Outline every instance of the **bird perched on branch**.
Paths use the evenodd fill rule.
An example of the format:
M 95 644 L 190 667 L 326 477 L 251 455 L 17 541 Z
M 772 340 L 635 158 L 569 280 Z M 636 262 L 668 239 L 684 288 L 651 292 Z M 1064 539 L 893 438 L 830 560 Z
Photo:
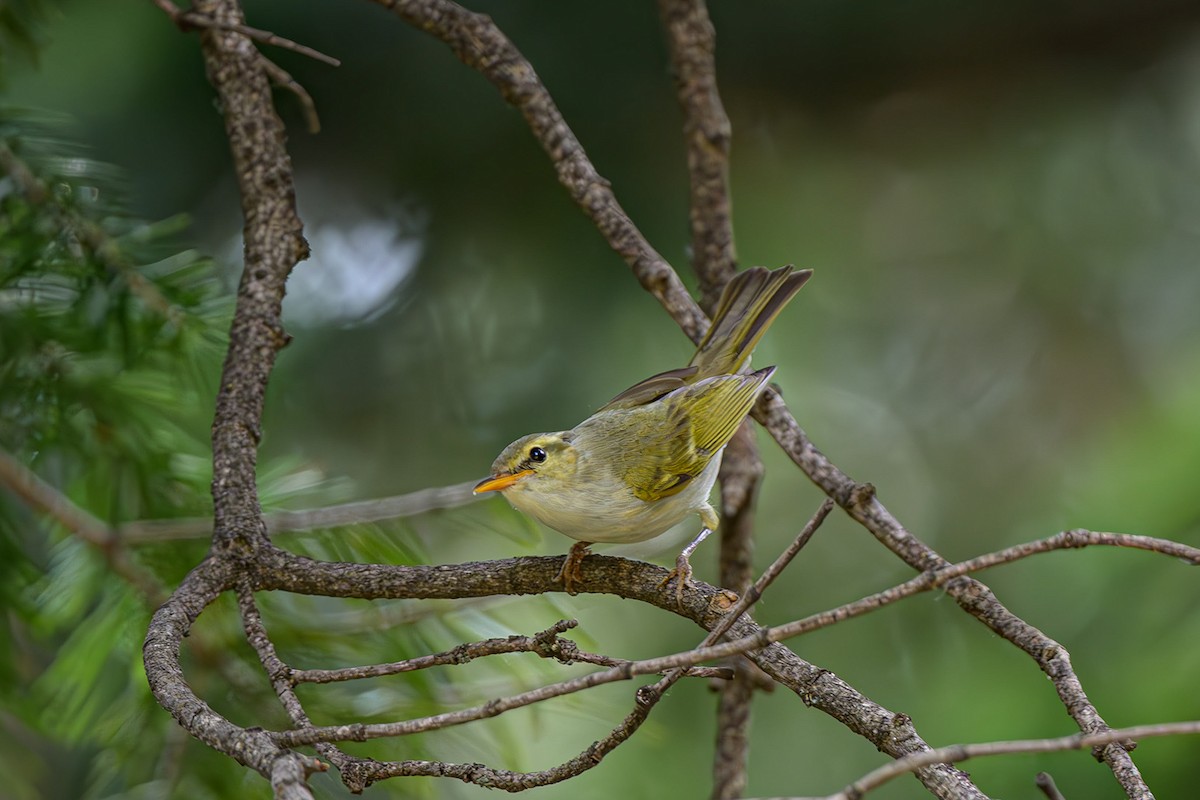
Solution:
M 682 552 L 664 585 L 675 576 L 678 601 L 691 575 L 689 555 L 718 526 L 719 518 L 708 499 L 719 470 L 723 450 L 774 373 L 775 366 L 744 373 L 753 348 L 783 308 L 813 273 L 786 266 L 773 270 L 755 267 L 737 274 L 725 287 L 709 329 L 688 366 L 654 375 L 629 388 L 571 430 L 527 435 L 508 445 L 493 462 L 491 475 L 474 488 L 475 494 L 498 491 L 517 509 L 576 540 L 557 577 L 571 595 L 582 581 L 580 566 L 592 543 L 636 543 L 659 536 L 691 514 L 698 514 L 704 528 Z

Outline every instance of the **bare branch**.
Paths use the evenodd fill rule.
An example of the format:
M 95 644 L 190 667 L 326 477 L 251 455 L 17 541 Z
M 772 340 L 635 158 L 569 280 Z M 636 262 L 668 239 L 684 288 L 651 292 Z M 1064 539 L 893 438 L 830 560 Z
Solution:
M 834 498 L 853 518 L 865 527 L 881 542 L 913 568 L 922 571 L 944 567 L 950 562 L 910 533 L 875 496 L 873 486 L 857 483 L 837 467 L 813 445 L 776 391 L 768 389 L 759 400 L 752 415 L 767 429 L 797 466 L 830 497 Z M 999 635 L 1026 652 L 1052 681 L 1063 705 L 1084 733 L 1101 733 L 1110 729 L 1088 698 L 1071 665 L 1068 652 L 1064 647 L 1013 613 L 1000 602 L 986 585 L 972 578 L 962 577 L 947 584 L 946 590 L 959 606 Z M 1109 744 L 1101 755 L 1129 797 L 1148 798 L 1150 793 L 1128 753 L 1118 744 Z
M 301 109 L 304 116 L 308 132 L 315 135 L 320 132 L 321 126 L 315 103 L 308 91 L 285 70 L 265 56 L 262 56 L 263 66 L 274 83 L 295 95 L 301 104 Z
M 700 281 L 701 307 L 711 316 L 724 286 L 736 271 L 728 166 L 731 130 L 717 87 L 715 60 L 715 32 L 703 0 L 658 0 L 678 97 L 684 117 L 683 127 L 690 188 L 689 216 L 692 266 Z M 764 470 L 750 424 L 746 421 L 725 448 L 720 473 L 722 523 L 720 533 L 719 583 L 740 590 L 753 579 L 754 503 Z M 774 686 L 751 661 L 737 657 L 738 678 L 719 687 L 712 799 L 741 797 L 746 785 L 751 697 L 756 685 L 771 690 Z
M 703 0 L 659 0 L 659 9 L 667 35 L 667 42 L 680 105 L 684 113 L 684 129 L 690 185 L 690 203 L 689 207 L 693 264 L 701 283 L 701 307 L 712 310 L 725 284 L 734 274 L 736 265 L 728 172 L 731 127 L 717 88 L 715 61 L 715 32 Z
M 244 577 L 238 581 L 236 591 L 245 634 L 249 643 L 256 653 L 277 697 L 294 725 L 303 728 L 312 727 L 312 722 L 303 708 L 294 688 L 294 671 L 280 659 L 268 635 L 253 596 L 253 591 L 248 581 Z M 319 754 L 341 769 L 353 761 L 352 757 L 329 743 L 317 743 L 315 748 Z
M 1200 549 L 1167 540 L 1135 535 L 1072 530 L 1063 532 L 1049 538 L 1019 545 L 959 563 L 929 570 L 901 584 L 838 607 L 778 626 L 778 640 L 804 634 L 860 616 L 919 593 L 947 585 L 971 572 L 1013 562 L 1032 555 L 1059 549 L 1074 549 L 1091 545 L 1128 547 L 1148 550 L 1180 558 L 1192 564 L 1200 564 Z
M 1058 789 L 1051 775 L 1045 772 L 1039 772 L 1035 779 L 1035 784 L 1038 788 L 1047 798 L 1047 800 L 1065 800 L 1065 798 Z
M 1125 750 L 1127 741 L 1156 737 L 1200 734 L 1200 720 L 1183 722 L 1154 724 L 1109 730 L 1101 733 L 1089 734 L 1078 733 L 1057 738 L 1004 741 L 973 744 L 961 744 L 944 747 L 902 758 L 880 767 L 837 793 L 823 798 L 799 798 L 796 800 L 858 800 L 868 792 L 919 767 L 937 763 L 958 763 L 975 757 L 1025 753 L 1041 753 L 1104 747 L 1111 744 L 1118 744 Z
M 245 267 L 239 289 L 213 425 L 215 531 L 213 550 L 153 615 L 142 650 L 147 678 L 157 701 L 193 736 L 271 779 L 277 797 L 308 798 L 307 775 L 324 767 L 315 759 L 281 750 L 262 731 L 239 728 L 220 716 L 196 696 L 183 677 L 180 661 L 180 643 L 204 608 L 235 583 L 234 574 L 252 553 L 269 547 L 257 499 L 255 464 L 265 386 L 277 353 L 286 341 L 279 319 L 284 284 L 291 268 L 308 253 L 296 212 L 290 160 L 286 152 L 284 128 L 274 110 L 260 55 L 240 33 L 210 28 L 200 34 L 207 73 L 220 99 L 243 207 Z M 198 0 L 196 11 L 227 27 L 243 24 L 238 0 Z
M 374 0 L 415 27 L 429 33 L 446 43 L 463 63 L 476 70 L 499 89 L 504 99 L 522 113 L 535 137 L 553 163 L 560 182 L 603 235 L 611 248 L 629 265 L 642 286 L 656 298 L 695 343 L 708 329 L 708 320 L 702 315 L 673 269 L 647 241 L 617 201 L 608 181 L 598 173 L 537 75 L 532 65 L 487 15 L 472 12 L 449 0 Z
M 277 35 L 271 32 L 251 27 L 244 24 L 220 20 L 196 10 L 182 10 L 169 0 L 152 0 L 156 6 L 166 13 L 179 28 L 185 32 L 194 29 L 202 30 L 207 29 L 239 33 L 254 41 L 292 51 L 334 67 L 341 66 L 340 60 L 322 53 L 312 48 Z
M 462 665 L 481 657 L 525 652 L 534 653 L 544 658 L 551 658 L 568 665 L 576 662 L 618 667 L 631 662 L 580 650 L 576 643 L 558 635 L 579 625 L 576 620 L 563 620 L 533 636 L 516 635 L 461 644 L 447 651 L 397 662 L 329 670 L 307 669 L 289 669 L 288 674 L 291 684 L 306 683 L 327 683 L 386 676 L 446 665 Z M 711 678 L 732 678 L 731 670 L 692 668 L 689 676 Z
M 278 351 L 289 341 L 279 319 L 285 282 L 293 266 L 310 254 L 296 210 L 292 166 L 286 150 L 285 129 L 274 108 L 262 58 L 241 34 L 216 27 L 202 31 L 201 38 L 209 78 L 220 96 L 245 218 L 243 233 L 245 266 L 240 284 L 218 396 L 212 436 L 214 457 L 214 547 L 233 544 L 252 551 L 267 541 L 255 481 L 255 469 L 265 388 Z M 241 25 L 241 11 L 236 0 L 201 0 L 196 7 L 200 14 L 226 26 Z

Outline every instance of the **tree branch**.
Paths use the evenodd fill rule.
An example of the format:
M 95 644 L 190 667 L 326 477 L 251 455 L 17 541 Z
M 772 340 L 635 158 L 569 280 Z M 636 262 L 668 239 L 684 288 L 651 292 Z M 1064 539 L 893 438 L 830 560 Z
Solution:
M 212 438 L 214 457 L 214 548 L 234 548 L 248 554 L 268 541 L 255 484 L 255 469 L 265 388 L 278 351 L 289 341 L 279 319 L 285 283 L 292 267 L 310 254 L 295 207 L 293 176 L 284 127 L 272 104 L 270 86 L 257 51 L 243 34 L 215 27 L 202 31 L 201 38 L 207 72 L 221 102 L 243 209 L 244 266 L 217 399 Z M 196 11 L 228 27 L 243 24 L 238 0 L 198 0 Z
M 856 482 L 838 468 L 810 442 L 777 392 L 769 388 L 759 400 L 753 415 L 771 434 L 796 465 L 816 484 L 889 549 L 916 570 L 923 571 L 947 566 L 949 562 L 909 532 L 875 496 L 874 487 Z M 1007 609 L 984 584 L 972 578 L 963 577 L 946 584 L 946 591 L 960 607 L 1003 638 L 1026 652 L 1052 681 L 1062 703 L 1084 734 L 1101 733 L 1110 729 L 1089 700 L 1072 668 L 1067 649 Z M 1108 744 L 1100 755 L 1130 798 L 1150 798 L 1151 794 L 1128 753 L 1118 744 Z
M 731 128 L 717 87 L 715 57 L 715 31 L 703 0 L 658 0 L 678 99 L 684 116 L 683 128 L 690 187 L 689 214 L 692 266 L 700 281 L 700 305 L 711 317 L 725 284 L 733 277 L 736 268 L 728 171 Z M 720 474 L 722 522 L 720 529 L 719 582 L 740 592 L 753 578 L 754 505 L 764 469 L 748 421 L 725 447 Z M 718 687 L 717 727 L 712 798 L 720 800 L 742 796 L 747 782 L 751 698 L 755 687 L 774 687 L 748 659 L 733 659 L 739 677 Z
M 671 65 L 679 101 L 684 114 L 684 130 L 690 186 L 689 209 L 693 265 L 701 282 L 701 308 L 712 311 L 728 279 L 733 277 L 736 267 L 728 173 L 731 126 L 723 106 L 717 86 L 715 60 L 715 32 L 703 0 L 659 0 L 659 10 L 666 32 Z
M 218 19 L 198 10 L 182 10 L 170 0 L 151 0 L 154 4 L 171 18 L 172 22 L 183 31 L 195 30 L 212 30 L 238 33 L 254 41 L 292 51 L 334 67 L 341 66 L 340 60 L 309 47 L 277 35 L 271 32 L 251 27 L 241 23 Z
M 707 332 L 708 323 L 667 261 L 651 246 L 618 203 L 608 181 L 599 174 L 538 77 L 532 65 L 487 15 L 472 12 L 449 0 L 373 0 L 416 27 L 444 41 L 464 64 L 479 72 L 500 90 L 502 97 L 522 114 L 534 135 L 551 160 L 559 180 L 616 253 L 630 266 L 641 285 L 655 297 L 695 343 Z
M 238 32 L 213 28 L 202 31 L 201 42 L 207 71 L 221 104 L 243 206 L 245 264 L 232 324 L 213 428 L 215 532 L 211 556 L 194 569 L 153 616 L 142 650 L 147 677 L 156 699 L 195 737 L 266 776 L 272 783 L 277 797 L 311 798 L 305 777 L 322 766 L 316 760 L 280 749 L 262 731 L 242 729 L 212 711 L 186 684 L 180 664 L 180 644 L 203 609 L 234 584 L 235 567 L 255 551 L 269 546 L 258 503 L 255 482 L 256 451 L 265 387 L 277 352 L 286 341 L 279 319 L 285 281 L 292 267 L 309 253 L 296 212 L 290 160 L 286 152 L 284 128 L 272 105 L 270 89 L 259 55 L 250 41 Z M 244 23 L 237 0 L 197 0 L 196 11 L 228 27 Z
M 974 757 L 1026 753 L 1040 753 L 1103 747 L 1112 744 L 1118 744 L 1125 748 L 1127 741 L 1155 737 L 1200 734 L 1200 720 L 1183 722 L 1154 724 L 1107 730 L 1101 733 L 1089 734 L 1079 733 L 1056 738 L 1006 741 L 953 745 L 906 757 L 882 766 L 835 794 L 820 798 L 799 798 L 795 800 L 858 800 L 868 792 L 918 767 L 936 763 L 958 763 Z

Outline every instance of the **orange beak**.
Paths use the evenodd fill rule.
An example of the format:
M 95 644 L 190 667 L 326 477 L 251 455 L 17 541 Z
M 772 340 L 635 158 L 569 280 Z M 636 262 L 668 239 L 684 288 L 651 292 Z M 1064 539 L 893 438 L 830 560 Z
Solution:
M 485 479 L 475 486 L 473 490 L 473 494 L 479 494 L 494 491 L 500 491 L 508 488 L 523 478 L 534 473 L 533 470 L 526 469 L 514 473 L 495 476 Z

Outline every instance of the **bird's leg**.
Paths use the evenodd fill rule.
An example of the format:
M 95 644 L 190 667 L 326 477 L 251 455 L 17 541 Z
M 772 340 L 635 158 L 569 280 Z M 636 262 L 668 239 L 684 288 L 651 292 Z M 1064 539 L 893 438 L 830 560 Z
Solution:
M 592 543 L 584 541 L 577 541 L 570 550 L 555 580 L 563 583 L 565 591 L 571 595 L 576 595 L 575 585 L 583 582 L 580 569 L 582 561 L 589 553 L 589 548 Z
M 659 589 L 668 584 L 673 578 L 677 579 L 676 592 L 676 599 L 679 606 L 683 606 L 683 594 L 686 587 L 691 581 L 692 573 L 689 558 L 702 541 L 713 531 L 706 525 L 700 532 L 681 552 L 677 558 L 676 565 L 666 577 L 659 583 Z
M 683 594 L 686 587 L 690 582 L 692 574 L 689 558 L 699 545 L 719 525 L 719 517 L 713 508 L 707 504 L 698 511 L 703 527 L 699 534 L 685 547 L 677 558 L 675 568 L 659 583 L 659 588 L 663 587 L 673 578 L 677 578 L 676 597 L 678 606 L 683 606 Z

